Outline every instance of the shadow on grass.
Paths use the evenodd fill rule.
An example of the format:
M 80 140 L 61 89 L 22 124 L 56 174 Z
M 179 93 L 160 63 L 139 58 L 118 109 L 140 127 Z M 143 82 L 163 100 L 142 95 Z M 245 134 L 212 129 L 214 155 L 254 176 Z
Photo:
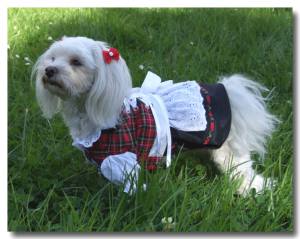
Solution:
M 42 21 L 36 23 L 46 30 L 54 39 L 60 39 L 63 35 L 70 36 L 84 36 L 99 40 L 105 41 L 118 48 L 126 61 L 131 71 L 135 85 L 141 85 L 146 70 L 151 70 L 159 74 L 165 79 L 172 79 L 179 81 L 191 79 L 209 82 L 214 82 L 219 75 L 235 73 L 246 73 L 258 78 L 265 77 L 263 72 L 266 67 L 268 72 L 276 70 L 279 66 L 275 65 L 282 56 L 287 53 L 292 42 L 280 41 L 281 38 L 292 34 L 292 28 L 291 19 L 284 18 L 287 11 L 292 16 L 292 9 L 175 9 L 131 9 L 72 9 L 71 13 L 66 9 L 22 9 L 30 14 L 34 11 L 42 15 L 50 12 L 63 16 L 52 20 L 52 25 L 48 25 L 52 15 Z M 24 44 L 26 49 L 35 49 L 35 57 L 39 56 L 49 45 L 42 33 L 36 31 L 31 34 Z M 143 72 L 138 67 L 141 63 L 145 67 Z M 276 83 L 280 83 L 280 78 Z

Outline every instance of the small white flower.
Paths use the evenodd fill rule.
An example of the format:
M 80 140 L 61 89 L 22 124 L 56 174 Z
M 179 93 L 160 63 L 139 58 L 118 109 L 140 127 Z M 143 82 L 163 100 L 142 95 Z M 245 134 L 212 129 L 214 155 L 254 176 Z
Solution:
M 14 30 L 18 30 L 16 29 L 19 27 L 15 26 L 13 28 Z
M 36 26 L 36 29 L 39 30 L 41 28 L 38 26 Z
M 142 70 L 144 69 L 144 65 L 140 64 L 142 65 L 139 65 L 139 69 Z
M 147 190 L 147 186 L 144 182 L 143 187 L 143 191 L 146 191 Z
M 49 21 L 49 25 L 52 25 L 54 23 L 50 22 Z
M 167 217 L 169 218 L 163 217 L 165 218 L 162 218 L 161 222 L 163 225 L 163 230 L 165 231 L 169 231 L 175 228 L 176 222 L 173 222 L 173 218 L 171 217 Z
M 31 61 L 29 57 L 24 57 L 24 60 L 28 62 Z
M 161 220 L 162 225 L 163 224 L 166 224 L 167 222 L 166 216 L 165 218 L 164 216 Z
M 20 58 L 20 55 L 16 54 L 15 56 L 16 58 Z
M 192 41 L 191 40 L 190 45 L 194 45 L 194 42 Z
M 32 64 L 30 62 L 26 62 L 25 65 L 27 65 L 27 66 Z
M 50 41 L 53 40 L 53 39 L 50 35 L 47 39 Z

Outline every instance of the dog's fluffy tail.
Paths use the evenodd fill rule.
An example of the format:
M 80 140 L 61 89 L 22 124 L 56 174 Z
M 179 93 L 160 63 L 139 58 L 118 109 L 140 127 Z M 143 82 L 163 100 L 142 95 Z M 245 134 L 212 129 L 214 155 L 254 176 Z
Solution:
M 271 135 L 276 125 L 279 121 L 275 116 L 268 112 L 266 105 L 266 101 L 269 97 L 263 97 L 261 93 L 269 90 L 258 83 L 248 79 L 241 75 L 231 75 L 233 76 L 221 78 L 219 82 L 224 85 L 230 101 L 232 113 L 232 118 L 231 131 L 227 140 L 230 146 L 233 147 L 234 151 L 243 154 L 251 152 L 255 152 L 263 157 L 265 153 L 266 141 Z

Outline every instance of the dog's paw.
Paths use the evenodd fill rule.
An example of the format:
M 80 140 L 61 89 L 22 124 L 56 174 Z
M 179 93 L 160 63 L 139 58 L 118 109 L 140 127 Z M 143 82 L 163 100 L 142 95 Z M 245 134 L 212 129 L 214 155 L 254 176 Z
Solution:
M 246 176 L 247 177 L 243 177 L 240 185 L 237 191 L 237 193 L 241 195 L 246 196 L 249 194 L 252 189 L 255 189 L 256 194 L 258 195 L 262 193 L 263 193 L 264 190 L 272 190 L 272 188 L 276 185 L 276 181 L 270 178 L 265 178 L 262 176 L 258 174 L 251 178 Z

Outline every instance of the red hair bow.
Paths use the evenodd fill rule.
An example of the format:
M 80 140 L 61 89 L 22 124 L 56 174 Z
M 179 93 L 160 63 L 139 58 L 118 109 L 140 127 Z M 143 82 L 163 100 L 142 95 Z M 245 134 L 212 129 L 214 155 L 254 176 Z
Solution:
M 115 48 L 109 48 L 109 50 L 103 50 L 103 57 L 106 64 L 112 63 L 110 62 L 113 60 L 114 60 L 118 61 L 120 57 L 120 55 L 117 49 Z

